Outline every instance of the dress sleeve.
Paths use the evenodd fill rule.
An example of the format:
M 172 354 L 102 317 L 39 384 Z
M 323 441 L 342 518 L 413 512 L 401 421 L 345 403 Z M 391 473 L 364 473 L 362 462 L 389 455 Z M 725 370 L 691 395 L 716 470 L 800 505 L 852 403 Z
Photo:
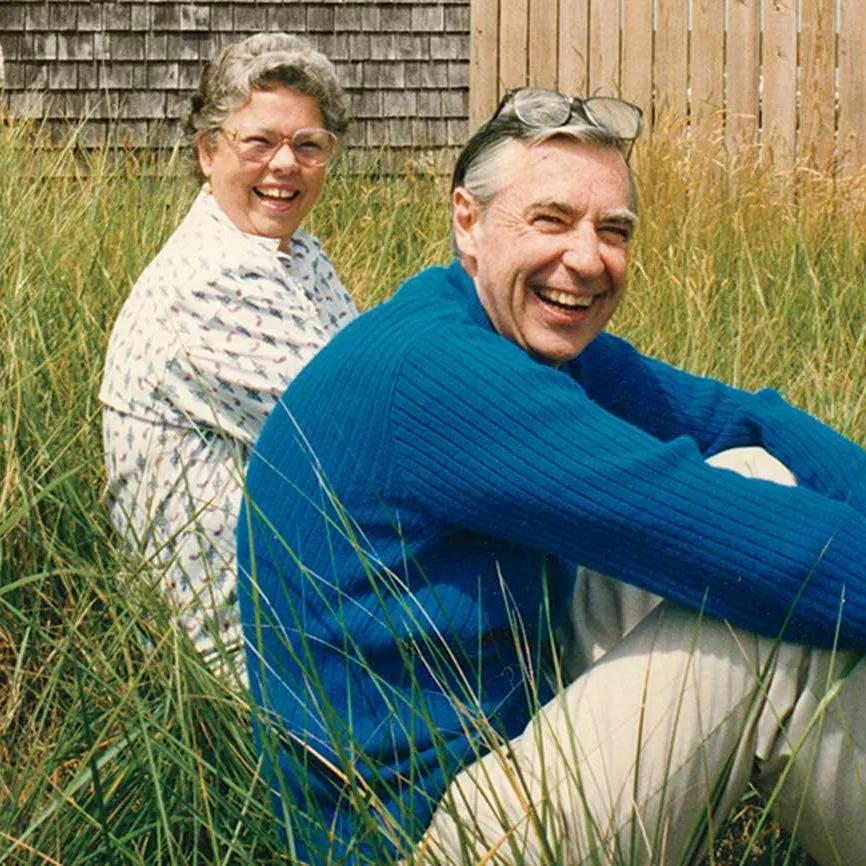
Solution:
M 180 338 L 169 372 L 173 379 L 171 396 L 176 408 L 188 418 L 252 445 L 280 393 L 345 320 L 344 316 L 332 324 L 303 280 L 262 266 L 223 270 L 195 290 L 178 297 L 172 309 L 175 320 L 193 323 Z
M 665 431 L 599 405 L 568 373 L 544 367 L 492 334 L 467 363 L 465 348 L 454 334 L 443 334 L 434 347 L 426 344 L 405 360 L 395 387 L 392 409 L 395 460 L 403 488 L 425 518 L 520 543 L 571 560 L 758 632 L 824 646 L 833 645 L 842 608 L 839 646 L 866 648 L 866 521 L 853 507 L 807 487 L 787 488 L 704 465 L 704 453 L 711 438 L 724 448 L 735 418 L 716 419 L 713 437 L 690 436 L 683 415 Z M 805 424 L 799 434 L 799 448 L 834 449 L 834 441 Z

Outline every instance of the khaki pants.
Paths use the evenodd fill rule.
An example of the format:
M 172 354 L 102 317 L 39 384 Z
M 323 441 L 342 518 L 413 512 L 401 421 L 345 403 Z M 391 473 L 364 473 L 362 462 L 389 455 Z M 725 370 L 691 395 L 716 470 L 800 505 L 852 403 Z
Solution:
M 858 866 L 866 861 L 866 664 L 857 664 L 858 655 L 810 649 L 756 636 L 668 603 L 600 575 L 581 571 L 574 597 L 570 628 L 565 638 L 567 672 L 577 677 L 536 714 L 521 736 L 468 767 L 452 781 L 417 852 L 417 862 L 449 864 L 675 864 L 696 862 L 751 781 L 768 799 L 773 815 L 788 829 L 796 833 L 819 863 Z M 790 473 L 764 452 L 741 449 L 713 462 L 783 483 L 791 483 Z

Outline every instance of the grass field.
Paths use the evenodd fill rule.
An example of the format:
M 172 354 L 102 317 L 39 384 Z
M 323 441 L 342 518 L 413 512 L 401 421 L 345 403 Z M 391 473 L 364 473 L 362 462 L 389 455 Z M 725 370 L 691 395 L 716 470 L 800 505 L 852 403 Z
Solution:
M 114 317 L 135 278 L 183 215 L 196 190 L 175 159 L 151 161 L 130 153 L 114 161 L 99 154 L 75 158 L 73 147 L 39 154 L 33 129 L 16 125 L 0 128 L 0 531 L 0 864 L 250 864 L 285 862 L 250 739 L 249 712 L 244 700 L 213 677 L 175 629 L 145 563 L 130 561 L 112 533 L 99 497 L 103 480 L 98 391 L 106 342 Z M 642 222 L 634 249 L 629 297 L 614 327 L 644 350 L 699 373 L 713 375 L 747 388 L 769 385 L 861 443 L 866 439 L 866 292 L 866 176 L 835 183 L 802 172 L 795 191 L 790 176 L 778 177 L 745 161 L 732 164 L 661 142 L 637 156 Z M 445 182 L 421 170 L 399 178 L 355 177 L 336 169 L 311 223 L 362 307 L 381 300 L 419 267 L 449 258 Z M 805 866 L 809 861 L 763 820 L 761 806 L 747 798 L 709 860 L 720 865 Z M 149 654 L 140 647 L 143 632 L 155 646 Z

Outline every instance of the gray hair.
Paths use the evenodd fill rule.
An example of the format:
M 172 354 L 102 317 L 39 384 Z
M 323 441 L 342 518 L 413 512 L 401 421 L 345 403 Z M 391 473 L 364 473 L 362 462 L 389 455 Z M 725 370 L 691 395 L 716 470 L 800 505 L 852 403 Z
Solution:
M 543 128 L 528 125 L 515 116 L 501 114 L 486 122 L 470 139 L 458 158 L 452 179 L 452 191 L 458 187 L 465 188 L 482 209 L 512 180 L 508 168 L 510 152 L 515 141 L 534 146 L 552 139 L 565 139 L 577 144 L 621 151 L 622 141 L 605 128 L 581 122 L 571 122 L 563 126 Z M 630 210 L 637 214 L 637 194 L 630 168 L 628 172 Z
M 271 89 L 282 85 L 296 89 L 316 100 L 325 128 L 339 136 L 345 133 L 348 127 L 348 100 L 338 80 L 334 67 L 327 57 L 313 48 L 305 39 L 285 33 L 276 32 L 257 34 L 226 46 L 204 68 L 198 90 L 194 95 L 186 127 L 194 149 L 195 139 L 204 134 L 215 134 L 228 117 L 244 105 L 254 90 Z

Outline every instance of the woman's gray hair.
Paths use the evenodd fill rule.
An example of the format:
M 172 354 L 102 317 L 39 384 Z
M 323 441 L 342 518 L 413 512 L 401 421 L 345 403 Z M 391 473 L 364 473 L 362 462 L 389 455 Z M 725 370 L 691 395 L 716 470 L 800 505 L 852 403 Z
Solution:
M 473 135 L 458 158 L 452 180 L 452 191 L 458 187 L 465 188 L 480 207 L 485 208 L 495 195 L 510 182 L 509 165 L 513 144 L 516 140 L 530 146 L 540 144 L 551 139 L 562 138 L 574 143 L 621 151 L 622 141 L 605 128 L 580 122 L 572 122 L 561 126 L 542 129 L 528 125 L 514 115 L 504 115 L 500 114 L 489 121 Z M 637 198 L 632 175 L 629 169 L 629 206 L 637 214 Z
M 215 133 L 224 124 L 228 117 L 244 105 L 254 90 L 271 89 L 281 85 L 293 88 L 315 99 L 322 116 L 325 128 L 339 136 L 345 133 L 348 127 L 348 100 L 338 80 L 333 64 L 304 39 L 290 34 L 275 32 L 257 34 L 226 46 L 208 63 L 203 71 L 198 91 L 193 95 L 191 111 L 187 121 L 187 131 L 192 138 L 192 145 L 202 134 Z

